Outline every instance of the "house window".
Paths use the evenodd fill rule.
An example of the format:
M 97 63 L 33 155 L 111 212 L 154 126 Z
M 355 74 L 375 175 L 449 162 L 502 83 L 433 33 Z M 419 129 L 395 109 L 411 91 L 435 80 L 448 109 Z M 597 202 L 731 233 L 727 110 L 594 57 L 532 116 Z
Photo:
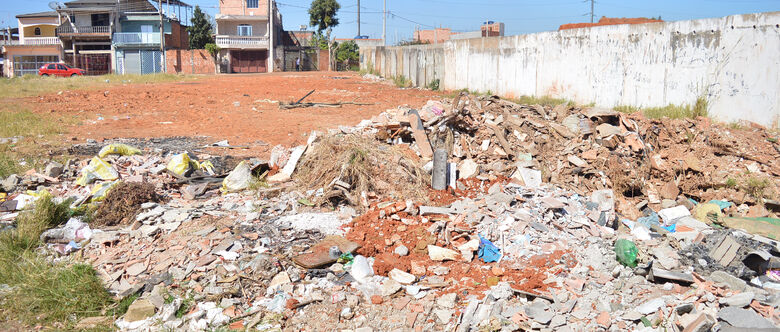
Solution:
M 238 28 L 238 35 L 241 36 L 252 36 L 252 26 L 250 25 L 240 25 L 236 28 Z
M 37 26 L 34 30 L 34 35 L 39 36 L 41 35 L 41 29 L 38 27 Z
M 246 0 L 246 4 L 247 8 L 259 8 L 259 0 Z

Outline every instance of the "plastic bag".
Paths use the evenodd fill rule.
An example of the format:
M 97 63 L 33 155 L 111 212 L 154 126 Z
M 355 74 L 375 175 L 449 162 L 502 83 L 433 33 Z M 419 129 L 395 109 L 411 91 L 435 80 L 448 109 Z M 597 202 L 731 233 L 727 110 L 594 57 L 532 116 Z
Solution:
M 637 266 L 637 256 L 638 250 L 634 243 L 631 241 L 623 239 L 618 239 L 615 244 L 615 251 L 617 258 L 620 263 L 624 265 L 632 268 Z
M 118 144 L 110 144 L 104 147 L 99 151 L 98 155 L 101 159 L 109 155 L 114 154 L 118 154 L 124 156 L 128 156 L 141 154 L 141 150 L 138 149 L 125 144 L 121 144 L 117 143 Z
M 167 169 L 171 172 L 179 176 L 183 176 L 191 170 L 199 168 L 199 164 L 191 158 L 187 152 L 185 152 L 173 156 L 167 165 Z
M 251 170 L 247 162 L 241 161 L 236 167 L 223 181 L 222 189 L 221 189 L 223 193 L 235 192 L 243 190 L 249 187 L 251 183 L 252 179 L 252 175 Z
M 76 184 L 81 186 L 85 186 L 93 182 L 98 179 L 103 180 L 116 180 L 119 176 L 118 172 L 110 165 L 97 156 L 92 158 L 89 164 L 81 172 L 81 176 L 77 179 Z
M 478 258 L 480 258 L 486 263 L 496 262 L 500 258 L 501 254 L 500 253 L 500 249 L 493 244 L 488 240 L 479 235 L 480 242 L 478 250 Z
M 102 201 L 106 196 L 109 191 L 121 181 L 117 180 L 116 181 L 106 182 L 94 185 L 91 191 L 91 201 L 94 202 Z

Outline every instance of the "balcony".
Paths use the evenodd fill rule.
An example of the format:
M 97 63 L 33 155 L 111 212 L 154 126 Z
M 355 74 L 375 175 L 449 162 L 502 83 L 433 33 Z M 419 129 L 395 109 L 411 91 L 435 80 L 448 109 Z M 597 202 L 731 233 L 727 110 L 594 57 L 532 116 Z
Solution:
M 110 37 L 111 33 L 111 26 L 73 26 L 67 23 L 57 26 L 56 33 L 60 36 L 91 36 L 106 37 Z
M 220 48 L 231 49 L 268 49 L 269 45 L 269 41 L 267 36 L 216 36 L 216 43 Z
M 113 33 L 113 44 L 118 46 L 137 45 L 160 45 L 160 33 L 144 33 L 140 32 L 136 33 Z
M 24 45 L 60 45 L 60 39 L 57 37 L 25 37 L 22 42 L 21 44 Z
M 20 41 L 18 40 L 4 40 L 0 39 L 0 46 L 13 45 L 20 45 Z

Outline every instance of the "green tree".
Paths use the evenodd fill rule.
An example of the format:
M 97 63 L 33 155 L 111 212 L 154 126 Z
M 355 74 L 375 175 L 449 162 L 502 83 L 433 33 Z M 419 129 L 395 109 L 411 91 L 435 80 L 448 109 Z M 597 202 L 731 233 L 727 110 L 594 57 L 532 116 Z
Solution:
M 189 45 L 190 49 L 203 49 L 206 44 L 213 43 L 212 31 L 213 29 L 207 14 L 202 11 L 196 4 L 191 21 L 192 25 L 187 28 L 189 35 Z
M 350 40 L 339 44 L 336 48 L 335 54 L 337 61 L 346 63 L 351 60 L 355 61 L 359 59 L 359 47 L 355 42 Z
M 324 30 L 326 32 L 325 35 L 328 45 L 329 55 L 329 70 L 332 70 L 334 62 L 333 47 L 331 39 L 331 34 L 332 28 L 338 25 L 339 21 L 336 16 L 340 6 L 336 0 L 313 0 L 310 8 L 308 12 L 310 16 L 310 26 L 317 26 L 317 31 L 320 36 Z
M 219 46 L 213 43 L 208 43 L 204 45 L 204 47 L 207 51 L 211 55 L 215 65 L 215 73 L 219 73 L 218 55 L 221 49 Z

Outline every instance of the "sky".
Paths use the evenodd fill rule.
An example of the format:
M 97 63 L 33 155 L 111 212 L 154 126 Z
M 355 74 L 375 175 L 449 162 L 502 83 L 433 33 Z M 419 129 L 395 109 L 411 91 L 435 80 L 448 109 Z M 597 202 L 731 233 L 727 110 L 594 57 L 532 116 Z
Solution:
M 512 35 L 557 30 L 559 25 L 567 23 L 590 22 L 591 0 L 423 0 L 387 0 L 387 37 L 390 45 L 405 40 L 410 40 L 415 29 L 429 29 L 435 27 L 451 28 L 455 32 L 477 31 L 484 21 L 505 22 L 505 35 Z M 594 11 L 596 22 L 601 16 L 614 17 L 660 17 L 667 21 L 688 20 L 759 12 L 780 11 L 780 0 L 595 0 Z M 16 26 L 15 15 L 49 10 L 47 5 L 51 0 L 0 0 L 0 26 Z M 361 12 L 361 34 L 374 38 L 382 38 L 383 0 L 361 0 L 360 4 Z M 285 30 L 298 30 L 301 25 L 309 25 L 307 10 L 312 0 L 281 0 L 277 5 L 283 17 L 283 22 Z M 341 23 L 333 29 L 333 36 L 339 38 L 351 38 L 357 35 L 357 0 L 338 0 L 342 8 L 337 15 Z M 183 0 L 193 5 L 198 5 L 213 17 L 217 13 L 219 0 Z

